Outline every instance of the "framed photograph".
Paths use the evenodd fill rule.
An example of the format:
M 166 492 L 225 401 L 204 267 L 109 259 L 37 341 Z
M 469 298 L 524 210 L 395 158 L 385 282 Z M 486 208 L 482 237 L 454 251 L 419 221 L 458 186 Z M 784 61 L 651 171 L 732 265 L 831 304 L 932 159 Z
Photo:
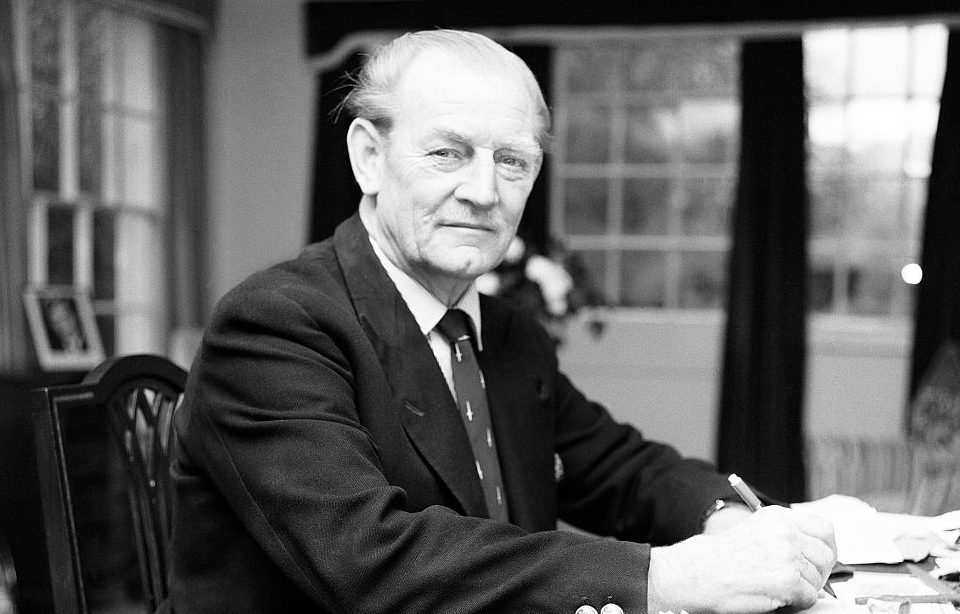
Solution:
M 89 295 L 70 286 L 48 286 L 40 288 L 30 288 L 24 294 L 25 308 L 40 367 L 46 371 L 81 371 L 91 369 L 104 360 L 104 351 L 94 315 Z

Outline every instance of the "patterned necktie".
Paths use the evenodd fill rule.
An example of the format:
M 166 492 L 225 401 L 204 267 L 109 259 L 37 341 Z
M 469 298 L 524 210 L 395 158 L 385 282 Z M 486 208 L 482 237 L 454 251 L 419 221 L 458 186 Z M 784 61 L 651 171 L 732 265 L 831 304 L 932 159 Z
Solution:
M 490 519 L 508 522 L 508 514 L 500 467 L 491 425 L 484 379 L 479 367 L 471 339 L 471 330 L 466 313 L 458 309 L 447 310 L 437 327 L 451 344 L 451 363 L 457 404 L 473 450 L 477 472 L 481 482 Z

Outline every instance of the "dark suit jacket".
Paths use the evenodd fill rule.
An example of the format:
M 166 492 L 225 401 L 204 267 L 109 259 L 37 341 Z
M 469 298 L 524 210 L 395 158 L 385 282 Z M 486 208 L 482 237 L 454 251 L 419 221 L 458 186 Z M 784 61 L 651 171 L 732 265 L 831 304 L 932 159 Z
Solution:
M 544 612 L 573 613 L 579 605 L 616 602 L 628 612 L 644 612 L 650 543 L 669 543 L 699 532 L 702 512 L 720 495 L 731 495 L 725 481 L 703 462 L 681 459 L 671 447 L 645 440 L 635 429 L 615 423 L 603 408 L 587 400 L 559 371 L 552 343 L 534 321 L 494 299 L 481 297 L 483 348 L 481 356 L 513 525 L 489 521 L 465 430 L 428 343 L 373 252 L 358 216 L 340 226 L 332 239 L 307 247 L 300 257 L 249 278 L 221 300 L 190 374 L 185 400 L 175 419 L 178 448 L 173 474 L 177 497 L 174 516 L 172 602 L 175 612 Z M 617 536 L 616 540 L 554 530 L 559 517 L 597 534 Z

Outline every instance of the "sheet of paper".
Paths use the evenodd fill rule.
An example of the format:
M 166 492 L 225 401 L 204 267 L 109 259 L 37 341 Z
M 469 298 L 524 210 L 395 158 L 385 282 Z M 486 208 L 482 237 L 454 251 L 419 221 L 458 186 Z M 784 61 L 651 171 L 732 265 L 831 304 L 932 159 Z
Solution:
M 839 599 L 852 605 L 857 597 L 888 594 L 903 595 L 919 595 L 936 594 L 935 590 L 926 585 L 922 580 L 908 574 L 856 572 L 850 580 L 832 585 Z M 957 614 L 951 604 L 911 604 L 910 609 L 911 614 Z
M 908 574 L 856 572 L 849 580 L 830 584 L 837 595 L 836 599 L 823 594 L 815 606 L 807 611 L 813 614 L 869 614 L 870 610 L 867 605 L 856 605 L 855 601 L 857 597 L 895 594 L 900 595 L 916 595 L 935 594 L 934 590 L 917 578 Z M 956 610 L 949 604 L 911 604 L 910 614 L 956 614 Z M 896 607 L 891 610 L 896 613 Z
M 832 522 L 834 526 L 839 562 L 850 565 L 872 563 L 898 563 L 903 561 L 904 557 L 895 542 L 896 535 L 890 529 L 889 525 L 883 522 L 874 508 L 857 498 L 841 495 L 832 495 L 816 501 L 794 504 L 794 508 L 820 516 Z

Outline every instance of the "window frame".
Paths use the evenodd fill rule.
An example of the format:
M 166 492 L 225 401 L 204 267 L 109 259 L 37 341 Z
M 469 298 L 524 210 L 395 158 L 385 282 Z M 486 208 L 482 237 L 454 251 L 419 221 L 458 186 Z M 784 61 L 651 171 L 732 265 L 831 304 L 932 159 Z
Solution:
M 27 210 L 27 286 L 40 289 L 51 284 L 48 266 L 50 255 L 48 219 L 51 207 L 66 207 L 73 212 L 72 245 L 72 287 L 93 297 L 93 307 L 108 354 L 139 352 L 165 353 L 168 333 L 167 276 L 164 271 L 168 249 L 165 237 L 170 206 L 166 186 L 167 176 L 165 142 L 167 131 L 159 59 L 159 41 L 154 30 L 147 53 L 153 54 L 152 108 L 137 108 L 124 99 L 123 35 L 131 21 L 156 29 L 157 22 L 136 3 L 108 2 L 97 0 L 56 0 L 59 12 L 59 81 L 56 88 L 34 81 L 32 65 L 30 0 L 13 0 L 13 10 L 18 102 L 20 113 L 21 163 L 22 192 Z M 121 273 L 118 263 L 122 254 L 116 238 L 119 224 L 139 223 L 152 227 L 154 253 L 152 279 L 160 289 L 130 301 L 119 298 L 116 286 Z M 93 99 L 80 89 L 78 23 L 81 2 L 104 12 L 109 48 L 103 55 L 105 77 L 116 90 L 108 100 L 100 90 Z M 33 107 L 35 96 L 45 90 L 57 107 L 58 186 L 55 190 L 36 188 L 34 177 L 34 138 Z M 112 197 L 106 183 L 113 182 L 119 190 L 130 179 L 126 176 L 125 125 L 131 121 L 147 122 L 152 138 L 149 173 L 151 198 L 147 204 L 132 203 L 126 194 Z M 93 193 L 81 189 L 81 149 L 80 110 L 84 104 L 94 108 L 99 117 L 101 155 L 99 192 Z M 106 214 L 112 219 L 113 293 L 109 298 L 95 296 L 95 215 Z M 122 325 L 133 326 L 137 335 L 120 335 Z M 103 330 L 101 319 L 110 324 L 111 330 Z

